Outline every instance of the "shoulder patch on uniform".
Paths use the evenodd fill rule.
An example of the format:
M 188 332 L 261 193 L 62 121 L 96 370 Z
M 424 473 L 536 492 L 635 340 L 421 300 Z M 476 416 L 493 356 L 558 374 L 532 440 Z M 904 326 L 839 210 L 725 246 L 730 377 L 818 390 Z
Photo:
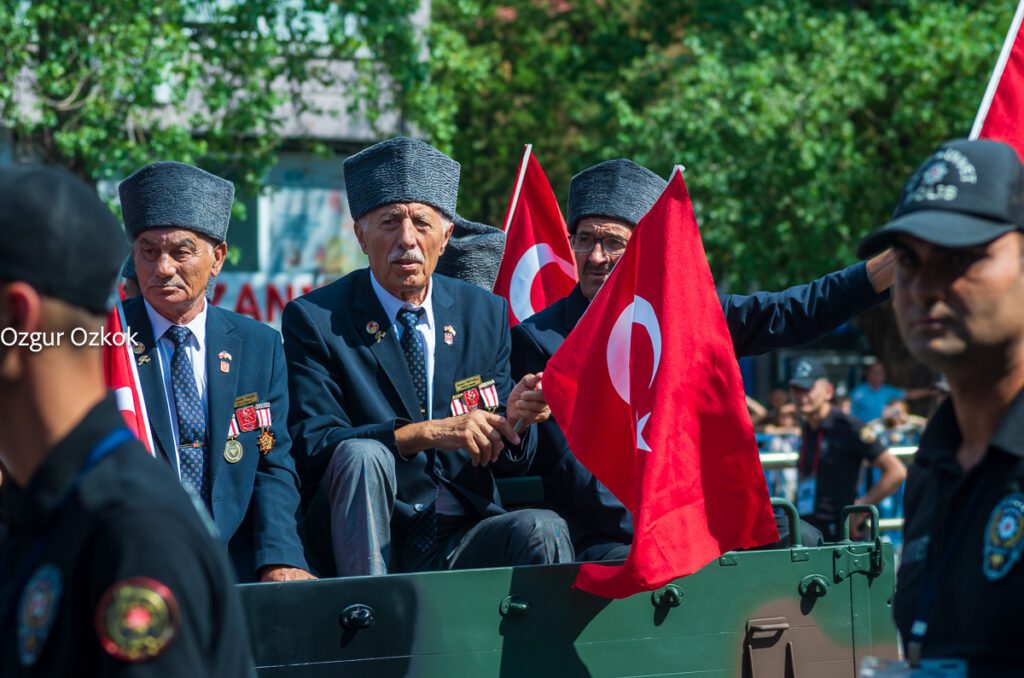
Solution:
M 30 667 L 34 665 L 41 654 L 58 611 L 62 590 L 62 574 L 60 568 L 50 563 L 41 566 L 34 572 L 25 586 L 21 596 L 18 614 L 18 642 L 19 660 L 23 666 Z
M 145 577 L 134 577 L 115 582 L 102 596 L 97 607 L 95 618 L 95 627 L 100 644 L 108 654 L 119 660 L 132 663 L 146 661 L 160 656 L 176 637 L 180 623 L 180 613 L 178 604 L 171 590 L 164 584 L 154 579 Z
M 863 443 L 867 444 L 871 444 L 875 443 L 877 439 L 877 435 L 873 429 L 869 426 L 865 425 L 860 430 L 860 439 Z
M 983 558 L 983 570 L 989 581 L 996 581 L 1004 577 L 1018 561 L 1024 548 L 1024 497 L 1023 493 L 1013 493 L 1003 498 L 992 511 L 985 534 L 985 542 Z

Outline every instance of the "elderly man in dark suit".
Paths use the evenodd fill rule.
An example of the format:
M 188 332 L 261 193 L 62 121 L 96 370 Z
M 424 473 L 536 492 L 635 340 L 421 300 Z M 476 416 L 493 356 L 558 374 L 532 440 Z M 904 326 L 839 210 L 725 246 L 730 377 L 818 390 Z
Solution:
M 133 252 L 141 296 L 125 301 L 125 318 L 140 342 L 135 348 L 138 371 L 159 456 L 171 465 L 207 508 L 229 552 L 240 581 L 311 579 L 297 532 L 298 485 L 287 427 L 288 401 L 285 364 L 280 335 L 271 328 L 208 303 L 205 294 L 210 277 L 219 274 L 227 249 L 226 238 L 234 192 L 233 183 L 192 166 L 174 162 L 159 162 L 140 169 L 118 187 L 126 228 L 134 241 Z
M 654 204 L 667 185 L 664 179 L 628 159 L 603 161 L 573 177 L 570 186 L 567 223 L 581 283 L 567 296 L 512 329 L 512 375 L 540 372 L 578 322 L 623 252 L 635 226 Z M 884 292 L 891 283 L 894 264 L 891 254 L 883 254 L 875 259 L 826 276 L 807 285 L 796 286 L 782 292 L 719 296 L 737 356 L 758 354 L 776 348 L 801 345 L 837 327 L 851 317 L 884 299 Z M 538 426 L 538 450 L 532 471 L 544 479 L 546 501 L 568 521 L 579 560 L 614 560 L 626 558 L 633 535 L 632 518 L 627 509 L 574 457 L 556 423 L 552 419 Z M 821 536 L 805 529 L 805 539 Z M 788 527 L 780 523 L 780 530 L 788 534 Z
M 371 265 L 289 303 L 282 318 L 292 406 L 290 425 L 308 507 L 303 521 L 307 555 L 317 572 L 355 575 L 571 561 L 574 557 L 564 521 L 548 510 L 505 511 L 496 492 L 495 476 L 523 474 L 531 463 L 535 444 L 532 424 L 549 416 L 538 375 L 527 374 L 513 387 L 508 364 L 510 345 L 506 302 L 475 286 L 432 273 L 453 231 L 460 166 L 428 144 L 400 137 L 370 147 L 345 161 L 344 174 L 355 233 Z

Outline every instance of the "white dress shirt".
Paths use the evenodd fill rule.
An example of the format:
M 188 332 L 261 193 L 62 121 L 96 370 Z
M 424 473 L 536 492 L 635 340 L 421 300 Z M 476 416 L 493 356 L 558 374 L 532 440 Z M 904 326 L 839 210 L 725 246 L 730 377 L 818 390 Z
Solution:
M 173 324 L 157 312 L 148 301 L 144 301 L 146 311 L 151 324 L 158 351 L 160 366 L 170 418 L 174 443 L 175 465 L 180 477 L 180 464 L 178 420 L 171 376 L 171 362 L 175 348 L 174 342 L 165 333 Z M 207 383 L 206 374 L 206 321 L 208 308 L 204 299 L 203 310 L 186 326 L 192 333 L 184 348 L 191 362 L 203 413 L 208 413 Z
M 429 281 L 425 300 L 421 306 L 416 306 L 406 302 L 386 291 L 378 282 L 371 271 L 371 285 L 387 316 L 392 322 L 396 329 L 395 340 L 400 341 L 404 328 L 398 321 L 398 313 L 404 309 L 423 309 L 416 327 L 421 336 L 424 343 L 425 366 L 427 381 L 427 410 L 425 414 L 426 419 L 432 419 L 432 405 L 434 366 L 435 334 L 434 329 L 434 319 L 432 309 L 432 287 Z

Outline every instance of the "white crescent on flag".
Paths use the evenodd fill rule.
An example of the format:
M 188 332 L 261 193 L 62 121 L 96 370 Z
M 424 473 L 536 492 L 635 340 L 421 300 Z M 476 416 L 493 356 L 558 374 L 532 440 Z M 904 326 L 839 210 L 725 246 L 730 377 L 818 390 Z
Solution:
M 662 351 L 662 334 L 657 314 L 652 305 L 643 297 L 635 296 L 633 302 L 623 309 L 612 328 L 608 343 L 606 356 L 609 375 L 612 385 L 619 397 L 628 404 L 630 403 L 630 359 L 632 326 L 637 323 L 646 330 L 652 343 L 654 359 L 648 386 L 653 385 L 660 364 Z M 649 412 L 637 418 L 636 439 L 637 449 L 648 451 L 652 451 L 643 437 L 643 433 L 652 413 Z
M 554 263 L 570 279 L 575 280 L 575 269 L 573 264 L 558 256 L 550 245 L 546 243 L 538 243 L 529 248 L 520 258 L 513 271 L 510 283 L 510 304 L 516 317 L 520 319 L 525 319 L 535 314 L 531 298 L 533 283 L 536 277 L 544 266 Z

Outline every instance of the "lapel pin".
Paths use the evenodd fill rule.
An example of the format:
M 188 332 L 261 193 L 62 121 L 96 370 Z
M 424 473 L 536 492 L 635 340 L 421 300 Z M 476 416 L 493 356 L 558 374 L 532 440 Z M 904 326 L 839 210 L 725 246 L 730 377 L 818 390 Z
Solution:
M 385 335 L 385 332 L 381 331 L 377 331 L 374 337 L 376 343 L 380 343 L 383 339 Z
M 147 355 L 139 355 L 137 362 L 139 366 L 140 366 L 150 363 L 150 357 Z
M 377 335 L 380 328 L 379 324 L 375 321 L 371 321 L 367 323 L 365 328 L 367 333 L 371 335 Z
M 218 356 L 220 360 L 224 360 L 228 361 L 232 360 L 232 358 L 231 354 L 226 351 L 221 351 Z
M 142 355 L 145 351 L 145 346 L 140 343 L 135 343 L 133 346 L 133 352 L 137 355 Z
M 229 373 L 230 369 L 230 363 L 226 360 L 220 360 L 220 371 L 223 373 Z
M 453 326 L 447 325 L 443 327 L 444 333 L 444 341 L 446 345 L 452 345 L 455 337 L 457 333 Z

